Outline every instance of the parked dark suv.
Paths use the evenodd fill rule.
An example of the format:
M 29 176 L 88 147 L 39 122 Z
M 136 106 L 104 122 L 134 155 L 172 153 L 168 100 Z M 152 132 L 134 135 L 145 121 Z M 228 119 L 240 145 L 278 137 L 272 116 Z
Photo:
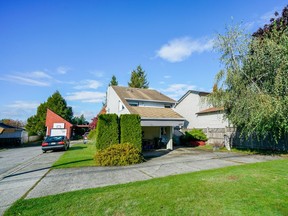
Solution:
M 46 137 L 42 144 L 42 149 L 43 153 L 44 153 L 49 150 L 65 150 L 69 149 L 70 145 L 70 141 L 68 140 L 66 136 L 49 136 L 47 137 Z

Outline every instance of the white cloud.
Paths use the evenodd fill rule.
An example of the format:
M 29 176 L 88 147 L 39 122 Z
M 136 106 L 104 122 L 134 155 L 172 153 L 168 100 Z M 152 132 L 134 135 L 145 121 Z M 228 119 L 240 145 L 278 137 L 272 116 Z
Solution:
M 179 62 L 183 61 L 196 52 L 200 53 L 211 50 L 213 46 L 213 41 L 212 39 L 208 40 L 202 39 L 194 40 L 188 37 L 184 37 L 182 38 L 178 38 L 171 41 L 161 47 L 157 52 L 157 56 L 161 58 L 170 62 Z
M 32 78 L 36 78 L 43 79 L 41 78 L 46 79 L 52 79 L 52 77 L 46 73 L 42 71 L 34 71 L 34 72 L 23 74 L 24 75 L 25 75 Z
M 102 83 L 96 80 L 81 80 L 83 81 L 78 82 L 76 86 L 75 85 L 74 89 L 97 89 L 103 85 Z
M 39 105 L 39 103 L 37 102 L 21 101 L 15 101 L 11 104 L 6 105 L 6 107 L 20 109 L 31 109 L 29 110 L 33 109 L 32 110 L 36 109 Z
M 53 79 L 50 75 L 42 71 L 32 71 L 34 72 L 21 73 L 17 73 L 5 75 L 2 77 L 0 79 L 1 80 L 7 81 L 19 84 L 33 86 L 39 86 L 41 87 L 46 86 L 50 86 Z
M 93 71 L 89 73 L 99 78 L 103 77 L 104 76 L 104 72 L 100 71 Z
M 71 68 L 66 66 L 60 66 L 56 69 L 59 74 L 66 74 L 69 70 L 70 72 Z
M 33 101 L 15 101 L 10 104 L 6 104 L 5 106 L 0 107 L 0 119 L 7 118 L 16 119 L 24 121 L 26 121 L 28 117 L 29 117 L 36 114 L 36 110 L 40 103 Z
M 86 121 L 91 122 L 92 119 L 96 116 L 97 116 L 97 114 L 94 110 L 94 113 L 93 111 L 89 111 L 85 110 L 84 112 L 82 109 L 82 111 L 75 113 L 74 116 L 80 117 L 81 115 L 85 115 L 84 116 L 86 120 Z
M 68 96 L 65 97 L 66 100 L 74 101 L 78 101 L 92 103 L 96 103 L 103 102 L 106 95 L 107 94 L 102 92 L 86 91 L 82 91 L 78 92 L 68 93 Z
M 26 77 L 24 76 L 10 75 L 8 75 L 2 78 L 0 78 L 2 80 L 3 80 L 20 84 L 24 85 L 37 86 L 50 86 L 50 83 L 46 81 L 43 81 Z
M 168 87 L 169 88 L 163 89 L 161 89 L 160 92 L 163 92 L 167 94 L 167 96 L 168 96 L 176 100 L 177 100 L 184 95 L 187 91 L 192 90 L 196 90 L 197 88 L 197 87 L 193 85 L 183 84 L 173 84 Z

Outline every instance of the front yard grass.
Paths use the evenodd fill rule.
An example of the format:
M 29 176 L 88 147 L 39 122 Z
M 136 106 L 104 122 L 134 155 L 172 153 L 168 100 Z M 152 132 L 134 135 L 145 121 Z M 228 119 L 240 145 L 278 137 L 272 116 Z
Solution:
M 91 166 L 95 166 L 94 156 L 96 152 L 96 148 L 95 145 L 90 142 L 86 143 L 88 144 L 75 144 L 67 151 L 53 164 L 52 168 L 65 168 L 80 167 Z
M 280 159 L 280 160 L 209 170 L 173 176 L 126 184 L 93 189 L 90 189 L 33 199 L 25 200 L 21 199 L 14 204 L 4 215 L 262 215 L 288 215 L 288 174 L 287 169 L 288 163 L 288 159 Z

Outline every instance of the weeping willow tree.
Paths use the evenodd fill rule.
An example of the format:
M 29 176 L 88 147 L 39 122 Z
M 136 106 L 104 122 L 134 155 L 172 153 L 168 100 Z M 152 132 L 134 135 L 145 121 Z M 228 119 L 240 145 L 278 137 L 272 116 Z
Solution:
M 226 115 L 230 122 L 246 136 L 255 135 L 259 138 L 264 138 L 271 135 L 276 142 L 288 134 L 288 36 L 288 18 L 288 10 L 286 6 L 282 12 L 282 16 L 276 19 L 271 19 L 270 24 L 265 26 L 250 36 L 246 34 L 242 28 L 238 26 L 228 27 L 226 33 L 217 37 L 215 48 L 220 54 L 220 60 L 223 65 L 223 69 L 216 75 L 216 81 L 210 99 L 214 106 L 220 106 L 224 107 Z

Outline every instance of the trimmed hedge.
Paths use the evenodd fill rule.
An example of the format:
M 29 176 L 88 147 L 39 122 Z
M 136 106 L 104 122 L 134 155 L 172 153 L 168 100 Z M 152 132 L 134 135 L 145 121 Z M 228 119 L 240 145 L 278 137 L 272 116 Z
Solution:
M 142 133 L 141 122 L 141 118 L 139 115 L 135 114 L 124 114 L 120 116 L 120 134 L 121 134 L 120 138 L 120 142 L 123 143 L 130 143 L 132 144 L 141 151 L 142 149 Z
M 128 143 L 126 144 L 116 144 L 112 145 L 106 149 L 97 151 L 94 157 L 94 159 L 96 163 L 96 165 L 103 166 L 122 166 L 136 164 L 143 162 L 144 160 L 143 156 L 141 154 L 140 150 L 133 145 Z
M 99 114 L 98 121 L 96 131 L 96 148 L 97 150 L 101 150 L 106 148 L 113 144 L 118 143 L 119 143 L 119 131 L 118 116 L 115 114 L 101 114 L 100 116 Z

